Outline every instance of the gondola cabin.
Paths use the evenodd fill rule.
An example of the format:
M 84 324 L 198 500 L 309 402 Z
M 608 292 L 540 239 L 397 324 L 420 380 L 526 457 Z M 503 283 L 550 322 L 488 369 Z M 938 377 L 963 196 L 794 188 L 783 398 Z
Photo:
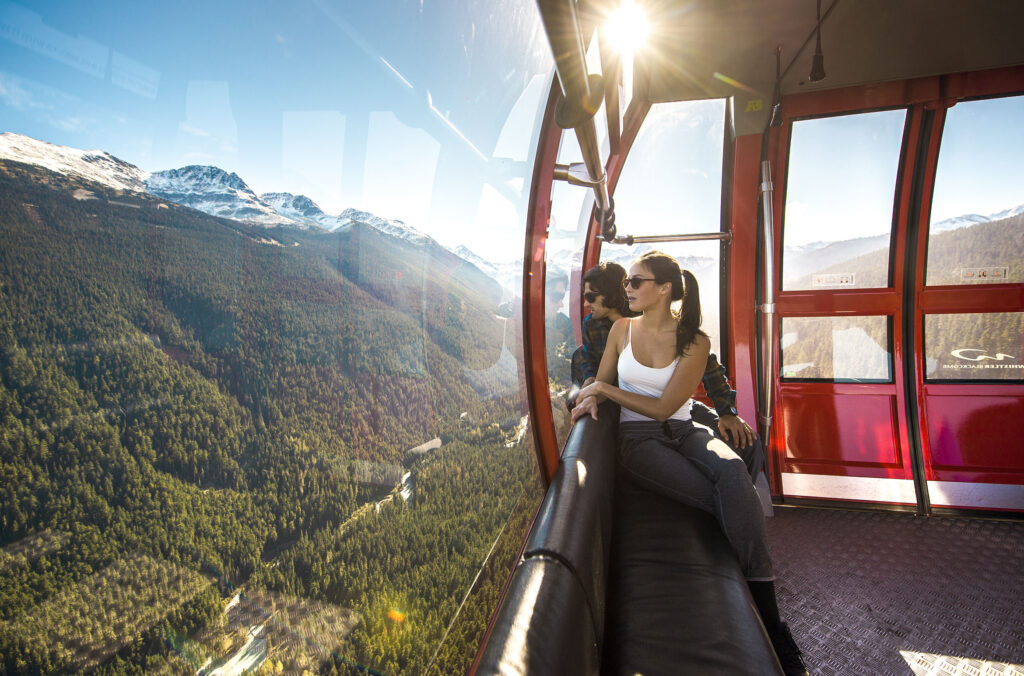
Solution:
M 214 2 L 199 6 L 0 1 L 0 673 L 793 674 L 766 631 L 730 544 L 712 515 L 647 491 L 623 475 L 617 455 L 618 409 L 603 403 L 598 418 L 571 423 L 572 357 L 583 341 L 585 272 L 603 261 L 624 264 L 655 248 L 671 255 L 699 281 L 704 326 L 735 398 L 727 408 L 758 433 L 766 453 L 755 479 L 774 561 L 779 605 L 811 674 L 1024 673 L 1024 554 L 1024 168 L 1024 4 L 1003 0 L 505 0 L 483 3 Z

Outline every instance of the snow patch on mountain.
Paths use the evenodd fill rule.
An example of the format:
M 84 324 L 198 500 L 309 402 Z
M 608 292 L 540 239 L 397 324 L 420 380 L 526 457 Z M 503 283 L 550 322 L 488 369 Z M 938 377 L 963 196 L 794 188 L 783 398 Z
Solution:
M 459 245 L 449 251 L 472 264 L 498 283 L 506 294 L 505 298 L 514 298 L 520 296 L 522 292 L 523 261 L 519 259 L 500 263 L 490 261 L 477 254 L 464 245 Z M 556 241 L 549 240 L 549 248 L 546 253 L 546 274 L 548 281 L 560 279 L 568 280 L 571 273 L 577 263 L 576 250 Z M 693 272 L 703 288 L 709 284 L 717 288 L 717 261 L 712 258 L 700 256 L 685 256 L 676 258 L 680 266 Z M 649 244 L 642 244 L 630 247 L 607 247 L 602 249 L 602 262 L 611 261 L 619 264 L 627 271 L 632 261 L 656 247 Z M 563 311 L 568 312 L 568 293 L 563 301 Z
M 270 206 L 262 202 L 237 174 L 227 172 L 214 166 L 190 165 L 185 167 L 153 173 L 146 182 L 147 191 L 161 198 L 204 212 L 211 215 L 263 226 L 297 225 L 294 221 L 279 214 Z
M 434 242 L 432 238 L 396 219 L 386 219 L 367 212 L 348 207 L 337 218 L 342 227 L 349 227 L 354 223 L 361 223 L 370 226 L 379 231 L 415 244 L 424 245 Z
M 930 229 L 931 233 L 941 232 L 968 227 L 993 220 L 992 218 L 976 214 L 967 214 L 948 219 L 931 224 Z
M 344 227 L 338 217 L 328 215 L 311 199 L 304 195 L 296 195 L 285 192 L 275 192 L 260 194 L 259 199 L 264 203 L 271 207 L 280 215 L 306 227 L 333 231 Z
M 947 219 L 931 224 L 930 231 L 934 233 L 958 229 L 984 223 L 997 221 L 1024 213 L 1024 204 L 1010 208 L 985 216 L 977 214 L 967 214 Z
M 1004 219 L 1024 213 L 1024 204 L 1012 208 L 1004 210 L 994 214 L 990 215 L 990 220 L 994 221 Z
M 489 276 L 495 277 L 499 269 L 498 265 L 486 260 L 474 252 L 464 245 L 459 245 L 453 249 L 450 249 L 456 256 L 472 264 Z M 521 271 L 522 266 L 521 262 L 515 263 Z
M 144 192 L 148 173 L 137 167 L 100 150 L 83 150 L 52 144 L 11 132 L 0 133 L 0 158 L 39 166 L 66 176 L 83 179 L 123 191 Z

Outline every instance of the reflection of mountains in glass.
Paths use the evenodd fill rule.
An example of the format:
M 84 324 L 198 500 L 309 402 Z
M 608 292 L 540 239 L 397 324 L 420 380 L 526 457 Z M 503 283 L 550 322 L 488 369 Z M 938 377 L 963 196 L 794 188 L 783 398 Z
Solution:
M 1024 213 L 1016 213 L 1009 216 L 985 222 L 963 218 L 945 221 L 933 225 L 928 240 L 927 281 L 928 285 L 1024 281 L 1024 270 L 1021 266 L 1019 252 L 1024 250 Z M 796 290 L 818 288 L 813 277 L 814 273 L 831 276 L 828 281 L 838 281 L 840 275 L 853 275 L 857 288 L 876 288 L 888 286 L 890 236 L 886 234 L 871 237 L 785 248 L 783 264 L 783 290 Z M 1006 277 L 970 279 L 961 272 L 967 268 L 1001 268 L 1007 268 Z

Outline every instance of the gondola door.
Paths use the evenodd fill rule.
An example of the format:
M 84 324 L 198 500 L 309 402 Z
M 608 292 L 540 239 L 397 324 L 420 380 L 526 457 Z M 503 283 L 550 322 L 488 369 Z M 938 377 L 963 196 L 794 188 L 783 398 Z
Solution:
M 781 204 L 775 215 L 777 315 L 775 423 L 771 442 L 774 491 L 788 498 L 842 500 L 892 505 L 927 513 L 933 506 L 1024 510 L 1024 401 L 1024 212 L 1019 124 L 1024 117 L 1023 97 L 970 101 L 1023 78 L 1021 68 L 790 97 L 783 102 L 788 122 L 780 132 L 776 161 L 783 169 L 776 193 Z
M 785 168 L 775 194 L 784 196 L 775 215 L 777 251 L 777 391 L 772 442 L 775 491 L 789 497 L 873 502 L 916 506 L 915 462 L 908 430 L 905 386 L 901 375 L 906 357 L 901 315 L 909 183 L 905 178 L 916 158 L 915 145 L 921 119 L 921 111 L 909 105 L 842 115 L 821 115 L 821 99 L 796 97 L 783 105 L 791 117 L 781 136 Z M 812 113 L 803 116 L 802 104 Z
M 946 91 L 956 96 L 937 107 L 928 141 L 928 171 L 924 173 L 915 265 L 913 324 L 915 354 L 913 385 L 916 389 L 928 502 L 935 507 L 1024 511 L 1024 263 L 1024 169 L 1020 163 L 1024 142 L 1019 126 L 1024 122 L 1024 95 L 980 99 L 1002 84 L 1021 87 L 1020 70 L 1016 78 L 994 77 L 961 77 L 950 82 Z

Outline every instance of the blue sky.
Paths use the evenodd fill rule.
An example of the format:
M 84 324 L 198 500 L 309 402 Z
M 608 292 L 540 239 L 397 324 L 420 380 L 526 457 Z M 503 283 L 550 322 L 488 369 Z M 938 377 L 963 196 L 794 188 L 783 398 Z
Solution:
M 886 233 L 891 229 L 894 188 L 905 117 L 902 109 L 795 122 L 791 147 L 786 203 L 786 245 L 801 245 L 816 241 L 834 241 Z M 959 102 L 948 111 L 942 139 L 931 213 L 931 223 L 967 214 L 989 215 L 1024 204 L 1024 136 L 1024 97 Z
M 320 0 L 186 3 L 33 1 L 29 4 L 0 0 L 0 127 L 60 145 L 105 150 L 148 171 L 208 163 L 239 174 L 256 192 L 281 191 L 306 194 L 330 214 L 351 206 L 404 221 L 448 243 L 462 241 L 477 249 L 509 250 L 503 239 L 515 229 L 516 250 L 521 250 L 523 178 L 539 101 L 550 75 L 550 53 L 532 0 L 505 0 L 471 4 L 457 10 L 422 0 L 361 3 Z
M 106 151 L 150 171 L 207 163 L 238 173 L 256 192 L 282 191 L 308 195 L 330 214 L 351 206 L 403 221 L 450 245 L 462 243 L 494 261 L 521 256 L 525 201 L 537 111 L 551 76 L 551 56 L 532 0 L 440 4 L 426 0 L 376 0 L 372 1 L 282 0 L 165 3 L 110 0 L 90 3 L 62 0 L 0 1 L 0 128 L 62 145 Z M 787 244 L 879 234 L 889 228 L 895 155 L 902 135 L 902 112 L 886 112 L 797 123 L 793 150 L 807 159 L 791 169 L 786 214 Z M 721 152 L 721 101 L 656 107 L 628 161 L 616 195 L 620 230 L 641 234 L 717 229 Z M 1023 98 L 1008 101 L 960 103 L 950 111 L 950 123 L 971 131 L 944 138 L 932 220 L 970 213 L 988 214 L 1024 203 Z M 553 200 L 554 234 L 572 240 L 586 191 L 556 184 Z M 559 160 L 580 159 L 570 134 Z

